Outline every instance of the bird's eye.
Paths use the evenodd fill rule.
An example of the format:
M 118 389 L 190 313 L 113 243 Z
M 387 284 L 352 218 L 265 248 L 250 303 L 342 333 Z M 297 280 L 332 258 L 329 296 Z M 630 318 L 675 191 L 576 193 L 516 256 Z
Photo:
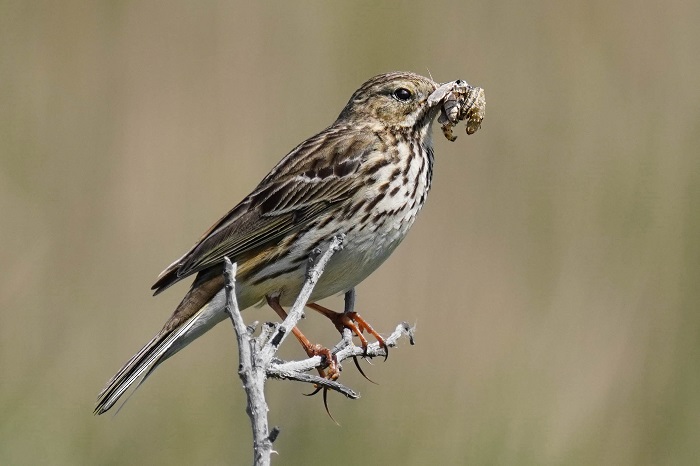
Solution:
M 405 101 L 403 102 L 410 100 L 412 97 L 412 92 L 405 88 L 397 88 L 393 93 L 394 98 L 395 98 L 400 101 Z

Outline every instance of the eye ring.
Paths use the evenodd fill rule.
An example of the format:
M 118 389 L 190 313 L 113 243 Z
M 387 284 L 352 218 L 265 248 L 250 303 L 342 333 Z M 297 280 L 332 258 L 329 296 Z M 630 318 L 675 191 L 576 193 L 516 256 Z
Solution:
M 405 88 L 402 87 L 397 89 L 392 94 L 395 99 L 402 102 L 405 102 L 409 100 L 413 97 L 413 95 L 411 91 Z

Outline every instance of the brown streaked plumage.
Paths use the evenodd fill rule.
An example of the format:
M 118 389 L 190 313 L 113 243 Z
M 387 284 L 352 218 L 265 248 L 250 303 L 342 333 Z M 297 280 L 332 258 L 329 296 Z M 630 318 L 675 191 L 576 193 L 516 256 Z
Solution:
M 303 282 L 307 257 L 314 248 L 338 233 L 346 234 L 344 248 L 331 259 L 311 298 L 312 302 L 353 288 L 377 268 L 401 242 L 425 201 L 431 183 L 433 158 L 431 127 L 440 107 L 426 103 L 438 84 L 414 73 L 396 72 L 377 76 L 364 83 L 353 95 L 334 123 L 323 131 L 301 143 L 282 159 L 247 197 L 206 232 L 193 248 L 163 271 L 153 286 L 156 295 L 191 275 L 197 274 L 188 292 L 159 333 L 125 364 L 99 395 L 95 411 L 98 415 L 110 409 L 131 385 L 141 377 L 143 381 L 158 365 L 225 318 L 222 267 L 224 255 L 238 264 L 236 293 L 241 310 L 267 299 L 286 307 L 293 302 Z

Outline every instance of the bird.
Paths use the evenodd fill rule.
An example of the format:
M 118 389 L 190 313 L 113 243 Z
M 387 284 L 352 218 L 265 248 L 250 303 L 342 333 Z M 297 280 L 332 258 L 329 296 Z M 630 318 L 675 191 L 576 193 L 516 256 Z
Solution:
M 355 91 L 335 121 L 325 129 L 300 143 L 285 156 L 243 200 L 206 231 L 195 245 L 160 274 L 152 288 L 157 295 L 184 279 L 196 275 L 189 289 L 160 331 L 115 374 L 98 396 L 94 414 L 107 413 L 135 382 L 143 383 L 155 368 L 226 318 L 223 270 L 225 257 L 237 263 L 236 296 L 241 310 L 266 302 L 281 316 L 294 301 L 304 281 L 307 262 L 313 250 L 337 235 L 344 235 L 343 248 L 332 256 L 312 293 L 308 306 L 330 317 L 338 315 L 316 303 L 323 298 L 349 292 L 378 268 L 404 239 L 424 204 L 431 186 L 434 160 L 432 125 L 441 108 L 428 102 L 428 98 L 439 86 L 433 80 L 411 72 L 390 72 L 370 78 Z M 382 343 L 381 337 L 357 315 L 360 330 L 369 330 Z

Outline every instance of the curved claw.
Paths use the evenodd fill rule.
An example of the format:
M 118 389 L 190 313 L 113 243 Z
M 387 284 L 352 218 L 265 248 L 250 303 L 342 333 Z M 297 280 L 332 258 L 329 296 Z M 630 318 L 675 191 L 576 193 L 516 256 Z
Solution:
M 328 407 L 327 400 L 328 387 L 324 387 L 323 392 L 323 396 L 324 406 L 326 411 L 328 415 L 333 421 L 336 425 L 340 426 L 340 425 L 337 421 L 332 415 Z
M 380 347 L 384 349 L 385 353 L 384 361 L 388 360 L 389 348 L 384 339 L 378 332 L 376 332 L 370 324 L 355 312 L 351 312 L 348 317 L 353 320 L 362 331 L 365 331 L 376 339 L 380 346 Z M 365 353 L 367 350 L 366 341 L 365 339 L 363 346 Z
M 368 377 L 364 372 L 360 365 L 358 360 L 356 356 L 353 356 L 353 360 L 355 365 L 357 369 L 364 378 L 370 382 L 376 385 L 380 385 L 379 384 Z
M 314 391 L 308 394 L 302 394 L 305 396 L 313 396 L 323 390 L 323 401 L 326 412 L 336 425 L 341 426 L 335 418 L 334 418 L 329 409 L 327 400 L 328 400 L 327 396 L 329 389 L 326 387 L 319 386 L 317 385 Z
M 379 341 L 380 345 L 384 350 L 385 352 L 384 361 L 386 362 L 387 358 L 388 360 L 389 348 L 385 341 L 383 339 Z
M 308 397 L 316 395 L 323 387 L 316 385 L 315 390 L 312 392 L 307 394 L 303 394 L 304 396 L 308 396 Z

